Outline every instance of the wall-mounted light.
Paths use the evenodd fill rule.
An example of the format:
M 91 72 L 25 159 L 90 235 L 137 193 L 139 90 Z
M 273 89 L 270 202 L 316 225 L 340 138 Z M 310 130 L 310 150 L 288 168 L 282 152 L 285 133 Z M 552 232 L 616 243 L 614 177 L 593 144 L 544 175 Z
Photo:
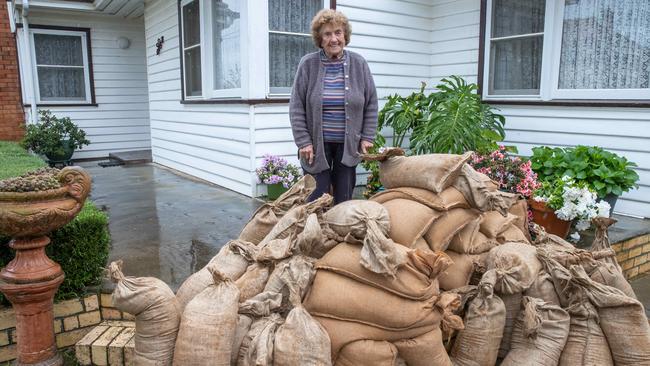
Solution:
M 130 46 L 131 41 L 127 38 L 122 36 L 122 37 L 117 38 L 116 42 L 119 49 L 128 49 Z

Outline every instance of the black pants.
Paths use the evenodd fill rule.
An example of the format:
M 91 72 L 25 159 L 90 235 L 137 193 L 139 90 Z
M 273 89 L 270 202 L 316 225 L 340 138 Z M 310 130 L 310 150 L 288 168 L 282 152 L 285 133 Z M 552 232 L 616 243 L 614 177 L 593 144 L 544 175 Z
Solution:
M 325 157 L 331 169 L 311 175 L 316 179 L 316 189 L 310 196 L 308 200 L 310 202 L 320 197 L 325 193 L 330 193 L 330 186 L 333 190 L 334 205 L 351 199 L 356 182 L 356 167 L 349 167 L 342 164 L 341 162 L 344 150 L 344 143 L 334 143 L 324 142 Z

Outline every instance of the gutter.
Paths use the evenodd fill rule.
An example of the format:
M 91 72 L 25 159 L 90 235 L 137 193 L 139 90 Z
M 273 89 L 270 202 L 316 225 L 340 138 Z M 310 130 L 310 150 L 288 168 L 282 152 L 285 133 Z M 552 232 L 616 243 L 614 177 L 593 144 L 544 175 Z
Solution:
M 23 25 L 23 37 L 25 61 L 27 66 L 26 70 L 30 70 L 24 74 L 28 80 L 26 80 L 32 87 L 26 90 L 26 96 L 30 104 L 30 118 L 32 125 L 38 122 L 38 113 L 36 104 L 35 91 L 36 90 L 35 79 L 33 76 L 34 69 L 32 66 L 32 56 L 28 18 L 30 7 L 29 0 L 23 0 L 21 16 Z

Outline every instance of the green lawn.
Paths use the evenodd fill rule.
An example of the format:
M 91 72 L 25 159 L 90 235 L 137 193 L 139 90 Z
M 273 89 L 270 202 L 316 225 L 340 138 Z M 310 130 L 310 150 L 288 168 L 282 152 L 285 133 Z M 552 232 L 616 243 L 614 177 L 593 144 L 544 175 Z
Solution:
M 37 156 L 31 154 L 26 151 L 16 142 L 0 141 L 0 180 L 21 175 L 26 172 L 40 167 L 47 166 L 44 160 Z

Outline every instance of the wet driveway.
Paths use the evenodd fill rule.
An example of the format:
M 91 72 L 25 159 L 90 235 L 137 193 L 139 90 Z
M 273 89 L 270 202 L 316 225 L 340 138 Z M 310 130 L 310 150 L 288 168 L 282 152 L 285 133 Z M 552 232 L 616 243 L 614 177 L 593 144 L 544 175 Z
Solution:
M 106 210 L 110 217 L 110 227 L 112 246 L 108 261 L 120 259 L 124 261 L 124 273 L 130 276 L 152 276 L 163 280 L 174 290 L 192 273 L 204 266 L 223 244 L 237 237 L 242 228 L 261 202 L 226 189 L 181 174 L 155 164 L 110 167 L 102 168 L 95 162 L 80 163 L 93 177 L 91 198 L 97 206 Z

